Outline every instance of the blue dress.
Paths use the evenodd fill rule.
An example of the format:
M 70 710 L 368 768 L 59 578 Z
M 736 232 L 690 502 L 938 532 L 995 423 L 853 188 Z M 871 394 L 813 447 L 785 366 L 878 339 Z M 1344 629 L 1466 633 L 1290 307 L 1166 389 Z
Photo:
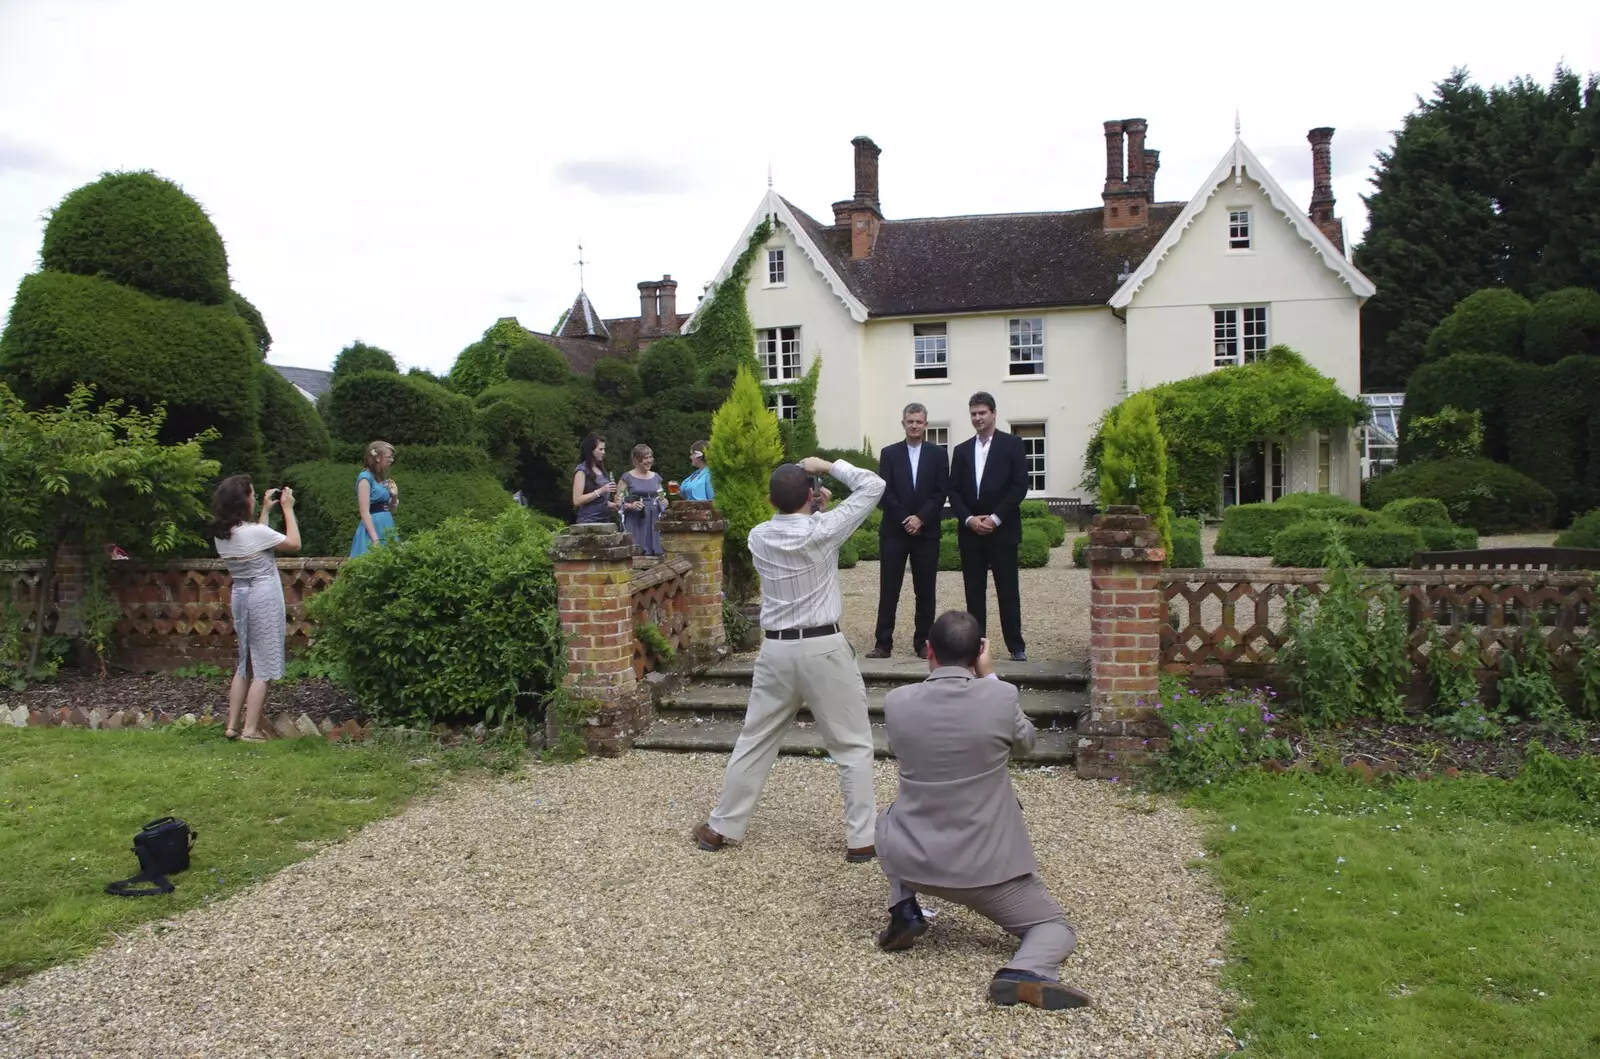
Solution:
M 369 504 L 372 522 L 382 541 L 386 543 L 399 540 L 392 513 L 387 509 L 392 499 L 388 488 L 368 470 L 362 470 L 358 476 L 357 482 L 359 506 L 359 481 L 364 478 L 370 483 Z M 365 554 L 372 546 L 372 541 L 367 532 L 365 523 L 358 521 L 350 552 L 352 558 Z
M 682 499 L 694 501 L 705 501 L 714 500 L 714 492 L 708 468 L 699 468 L 695 470 L 680 483 L 679 494 Z

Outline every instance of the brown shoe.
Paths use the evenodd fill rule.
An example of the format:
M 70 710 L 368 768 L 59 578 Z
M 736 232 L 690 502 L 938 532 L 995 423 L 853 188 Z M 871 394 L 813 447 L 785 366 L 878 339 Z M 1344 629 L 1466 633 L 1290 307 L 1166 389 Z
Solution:
M 728 840 L 722 835 L 715 831 L 707 824 L 701 824 L 694 829 L 692 835 L 698 848 L 703 851 L 710 852 L 717 852 L 724 848 Z
M 844 856 L 847 863 L 863 863 L 871 861 L 876 857 L 875 845 L 868 845 L 863 847 L 847 848 Z
M 1029 972 L 1003 967 L 993 978 L 989 986 L 989 998 L 998 1005 L 1026 1004 L 1045 1010 L 1060 1010 L 1091 1006 L 1092 998 L 1082 990 Z
M 891 657 L 891 652 L 889 648 L 881 646 L 876 646 L 864 656 L 871 659 L 886 659 Z

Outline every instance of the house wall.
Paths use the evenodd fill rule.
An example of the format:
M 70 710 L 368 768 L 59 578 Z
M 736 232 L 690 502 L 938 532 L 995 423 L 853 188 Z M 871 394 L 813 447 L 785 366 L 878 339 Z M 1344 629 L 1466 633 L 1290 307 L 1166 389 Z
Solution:
M 1135 295 L 1127 310 L 1128 387 L 1135 390 L 1213 370 L 1212 307 L 1267 304 L 1269 344 L 1287 344 L 1352 397 L 1360 391 L 1359 300 L 1247 174 L 1239 188 L 1230 179 L 1214 193 L 1185 233 Z M 1246 206 L 1252 213 L 1252 248 L 1245 252 L 1228 250 L 1228 212 Z
M 948 425 L 951 446 L 972 437 L 967 400 L 981 389 L 995 396 L 999 421 L 1005 430 L 1015 423 L 1044 423 L 1046 430 L 1046 487 L 1042 495 L 1078 497 L 1084 451 L 1099 415 L 1122 396 L 1122 324 L 1106 306 L 1087 308 L 869 320 L 865 328 L 864 377 L 869 398 L 864 407 L 864 429 L 876 449 L 901 438 L 900 419 L 903 406 L 915 401 L 928 407 L 930 425 Z M 1024 315 L 1044 318 L 1045 374 L 1035 376 L 1009 376 L 1009 319 Z M 948 336 L 949 373 L 945 380 L 916 380 L 913 371 L 913 324 L 945 322 Z
M 862 410 L 866 397 L 861 366 L 862 325 L 858 324 L 784 226 L 780 225 L 765 246 L 785 249 L 786 281 L 783 286 L 769 286 L 765 250 L 758 256 L 747 287 L 747 302 L 752 323 L 756 329 L 801 326 L 802 373 L 809 369 L 816 356 L 824 358 L 815 412 L 820 443 L 827 447 L 858 447 L 863 439 Z

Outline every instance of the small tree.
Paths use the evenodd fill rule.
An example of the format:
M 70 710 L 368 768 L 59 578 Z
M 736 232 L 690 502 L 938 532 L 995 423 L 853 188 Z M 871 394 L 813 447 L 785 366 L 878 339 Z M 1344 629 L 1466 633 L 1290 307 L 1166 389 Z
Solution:
M 760 385 L 746 368 L 739 368 L 730 395 L 714 416 L 706 455 L 717 494 L 717 506 L 728 522 L 725 540 L 725 565 L 729 597 L 736 600 L 749 599 L 758 585 L 747 542 L 749 532 L 772 514 L 767 492 L 771 473 L 784 457 L 776 416 L 765 408 Z
M 1472 459 L 1481 455 L 1484 440 L 1481 414 L 1476 410 L 1467 411 L 1451 406 L 1446 406 L 1434 415 L 1415 416 L 1406 422 L 1406 442 L 1411 460 L 1448 459 Z
M 1167 507 L 1167 457 L 1166 444 L 1158 422 L 1154 397 L 1147 390 L 1133 395 L 1112 410 L 1105 422 L 1098 494 L 1101 505 L 1134 504 L 1151 517 L 1170 561 L 1172 554 L 1170 512 Z
M 39 588 L 40 602 L 54 598 L 58 550 L 69 543 L 96 554 L 106 542 L 118 540 L 164 552 L 186 542 L 203 542 L 193 530 L 207 516 L 206 484 L 221 469 L 217 461 L 205 459 L 200 446 L 218 435 L 211 429 L 179 445 L 162 445 L 159 440 L 166 409 L 144 414 L 111 400 L 95 409 L 93 388 L 81 385 L 72 390 L 65 406 L 29 411 L 7 387 L 0 383 L 0 547 L 13 552 L 43 554 L 45 567 Z M 29 648 L 27 668 L 36 669 L 45 627 L 41 608 Z

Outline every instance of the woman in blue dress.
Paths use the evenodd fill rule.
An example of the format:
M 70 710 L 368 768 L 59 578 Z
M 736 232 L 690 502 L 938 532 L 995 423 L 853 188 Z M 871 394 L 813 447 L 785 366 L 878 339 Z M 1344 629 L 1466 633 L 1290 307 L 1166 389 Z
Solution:
M 666 494 L 662 477 L 653 471 L 653 453 L 649 446 L 641 444 L 635 446 L 631 453 L 633 469 L 621 476 L 621 485 L 624 491 L 621 514 L 624 532 L 629 534 L 639 554 L 650 556 L 660 556 L 664 553 L 656 520 L 667 510 Z
M 374 441 L 367 446 L 364 459 L 365 467 L 359 474 L 357 480 L 357 494 L 359 522 L 353 538 L 350 555 L 354 558 L 385 542 L 398 541 L 398 536 L 392 512 L 398 505 L 398 486 L 386 476 L 393 459 L 394 449 L 388 442 Z
M 691 462 L 694 468 L 693 472 L 682 481 L 679 488 L 679 495 L 683 500 L 706 501 L 714 500 L 714 491 L 705 457 L 708 442 L 701 440 L 694 443 L 691 447 L 690 454 Z
M 572 482 L 572 502 L 575 509 L 575 519 L 578 524 L 617 522 L 617 503 L 613 498 L 616 486 L 605 470 L 605 440 L 599 434 L 591 433 L 583 438 L 580 447 L 580 461 L 575 469 Z

